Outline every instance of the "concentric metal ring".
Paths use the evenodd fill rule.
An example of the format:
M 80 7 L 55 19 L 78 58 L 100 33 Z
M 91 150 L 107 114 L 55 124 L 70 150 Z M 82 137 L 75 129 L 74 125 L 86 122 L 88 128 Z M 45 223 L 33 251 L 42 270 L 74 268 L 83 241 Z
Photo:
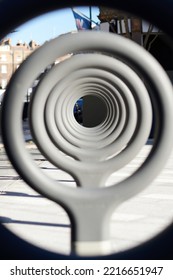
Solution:
M 50 41 L 50 43 L 45 45 L 33 54 L 20 68 L 8 89 L 8 92 L 16 90 L 16 86 L 19 93 L 15 96 L 15 100 L 20 99 L 21 101 L 24 92 L 24 88 L 27 88 L 37 75 L 39 70 L 34 67 L 30 67 L 35 70 L 29 73 L 28 72 L 28 66 L 33 64 L 35 60 L 43 61 L 41 59 L 45 52 L 49 50 L 49 54 L 43 65 L 39 65 L 41 69 L 54 61 L 58 56 L 77 51 L 79 50 L 75 43 L 73 37 L 77 36 L 81 42 L 81 50 L 87 51 L 85 50 L 93 51 L 97 50 L 106 53 L 110 53 L 115 56 L 119 56 L 122 60 L 126 58 L 128 63 L 132 64 L 142 72 L 150 67 L 143 67 L 142 64 L 148 64 L 154 68 L 157 67 L 157 70 L 162 71 L 157 62 L 132 42 L 128 42 L 128 48 L 132 52 L 127 52 L 123 38 L 120 38 L 114 35 L 106 34 L 103 35 L 99 33 L 95 34 L 89 32 L 86 34 L 72 34 Z M 131 144 L 123 151 L 125 155 L 123 158 L 123 164 L 116 164 L 113 158 L 109 161 L 97 163 L 98 164 L 93 163 L 85 164 L 83 172 L 90 171 L 90 167 L 96 172 L 100 170 L 100 168 L 102 173 L 106 166 L 110 169 L 110 165 L 114 165 L 113 170 L 121 167 L 126 162 L 125 157 L 131 159 L 131 154 L 136 154 L 136 152 L 130 152 L 133 150 L 130 146 L 138 146 L 137 152 L 145 142 L 149 134 L 151 123 L 151 106 L 148 98 L 146 94 L 146 90 L 143 84 L 139 79 L 136 74 L 120 61 L 115 60 L 116 68 L 112 63 L 114 58 L 103 55 L 103 59 L 106 59 L 107 63 L 103 65 L 100 61 L 100 55 L 96 53 L 94 60 L 93 57 L 88 61 L 88 67 L 95 64 L 97 69 L 100 65 L 105 69 L 110 69 L 109 59 L 113 70 L 119 77 L 123 77 L 123 78 L 131 89 L 133 94 L 140 91 L 140 94 L 138 94 L 137 109 L 140 110 L 140 123 L 142 120 L 141 116 L 143 110 L 144 112 L 143 123 L 141 123 L 142 131 L 145 135 L 145 137 L 135 137 L 137 138 L 136 142 L 129 140 Z M 44 149 L 45 143 L 50 142 L 43 122 L 42 111 L 40 114 L 40 108 L 44 108 L 45 101 L 47 101 L 47 91 L 50 92 L 48 87 L 55 89 L 57 81 L 57 78 L 53 85 L 54 77 L 57 77 L 57 73 L 54 67 L 41 82 L 34 97 L 34 101 L 32 105 L 32 111 L 31 116 L 34 120 L 33 124 L 34 138 L 36 139 L 40 137 L 35 133 L 40 130 L 42 135 L 42 140 L 38 139 L 38 147 L 47 155 Z M 52 149 L 48 148 L 48 156 L 51 161 L 54 157 L 54 153 L 59 158 L 58 163 L 59 167 L 63 168 L 67 171 L 72 171 L 72 176 L 75 171 L 75 169 L 82 173 L 82 168 L 83 162 L 71 160 L 63 157 L 57 148 L 52 145 Z M 73 61 L 74 58 L 75 62 L 82 59 L 76 56 L 68 61 L 63 62 L 63 64 L 58 66 L 60 69 L 58 79 L 62 82 L 64 75 L 68 74 L 63 72 L 63 66 L 66 70 L 68 66 L 71 73 L 70 62 L 72 61 L 73 68 L 75 68 Z M 16 80 L 21 77 L 20 75 L 26 71 L 27 73 L 27 82 L 25 78 L 26 83 L 20 81 L 20 83 L 16 83 Z M 103 46 L 102 36 L 106 36 L 109 42 L 109 47 Z M 92 40 L 89 40 L 91 46 L 85 45 L 83 39 L 86 35 Z M 60 47 L 57 51 L 56 45 L 62 45 L 69 46 L 64 52 Z M 139 84 L 136 86 L 132 77 L 138 79 Z M 123 72 L 126 67 L 128 75 L 123 76 Z M 5 102 L 12 98 L 12 94 L 8 94 L 8 98 Z M 158 84 L 154 84 L 156 79 L 153 79 L 152 83 L 155 88 Z M 133 56 L 134 51 L 137 47 L 137 55 Z M 148 59 L 143 60 L 143 51 L 147 58 Z M 81 66 L 76 66 L 76 69 L 82 69 L 82 63 Z M 5 121 L 11 122 L 11 118 L 6 118 Z M 121 154 L 118 154 L 118 163 L 121 158 Z M 151 72 L 156 76 L 157 76 L 156 70 Z M 139 64 L 139 60 L 138 55 L 143 62 Z M 73 42 L 73 44 L 66 43 L 68 40 Z M 39 95 L 39 91 L 42 92 L 42 99 Z M 15 118 L 19 117 L 20 113 L 16 114 Z M 10 130 L 13 137 L 14 139 L 13 130 Z M 117 47 L 113 46 L 115 40 Z M 170 86 L 169 82 L 168 80 L 166 86 Z M 145 112 L 145 107 L 150 109 Z M 51 83 L 48 79 L 50 75 L 51 79 Z M 19 124 L 17 129 L 21 130 Z M 114 81 L 110 82 L 115 86 Z M 156 93 L 160 95 L 160 90 Z M 57 164 L 56 159 L 53 163 Z M 143 97 L 142 91 L 145 93 Z M 84 131 L 82 127 L 80 131 Z M 141 101 L 138 100 L 142 97 Z M 146 75 L 149 73 L 143 73 Z
M 172 85 L 160 65 L 148 53 L 133 42 L 116 35 L 88 32 L 87 33 L 69 34 L 53 40 L 44 45 L 25 61 L 16 73 L 9 86 L 4 100 L 3 123 L 8 130 L 3 129 L 4 142 L 10 158 L 16 168 L 21 175 L 34 189 L 62 205 L 67 211 L 73 221 L 75 220 L 76 234 L 73 241 L 84 242 L 107 239 L 104 221 L 118 204 L 143 190 L 155 177 L 163 167 L 169 155 L 172 144 L 171 121 L 173 116 L 172 105 L 173 98 L 172 91 Z M 45 157 L 58 167 L 70 173 L 75 179 L 80 188 L 73 189 L 67 188 L 48 177 L 35 165 L 25 149 L 23 139 L 21 121 L 23 97 L 27 89 L 40 72 L 62 55 L 83 52 L 83 55 L 77 55 L 59 65 L 52 68 L 40 83 L 31 103 L 31 127 L 36 144 Z M 103 99 L 107 108 L 107 115 L 104 121 L 96 127 L 90 128 L 81 127 L 71 118 L 74 101 L 81 96 L 88 95 L 91 87 L 95 90 L 90 93 Z M 160 123 L 155 135 L 155 140 L 153 148 L 145 163 L 133 174 L 127 179 L 108 188 L 97 188 L 103 186 L 108 176 L 132 160 L 147 140 L 151 128 L 152 120 L 151 101 L 153 106 L 155 118 Z M 94 225 L 92 230 L 89 226 L 84 224 L 82 213 L 90 220 L 89 224 L 93 226 L 97 218 L 97 231 Z M 151 90 L 150 95 L 140 77 L 150 85 Z M 123 124 L 118 134 L 116 129 L 120 124 Z M 87 227 L 91 229 L 91 234 L 88 234 Z M 117 113 L 112 109 L 117 107 Z
M 98 169 L 98 164 L 102 168 L 102 172 L 109 172 L 112 161 L 111 173 L 122 167 L 126 162 L 121 163 L 121 157 L 117 160 L 115 157 L 108 160 L 110 156 L 116 154 L 123 149 L 125 154 L 129 148 L 124 149 L 133 136 L 134 139 L 135 148 L 129 157 L 126 157 L 127 164 L 139 151 L 142 146 L 147 140 L 151 127 L 151 106 L 146 89 L 137 75 L 127 66 L 121 62 L 104 55 L 97 55 L 87 54 L 84 56 L 76 56 L 52 69 L 41 82 L 37 90 L 37 94 L 33 98 L 31 110 L 32 124 L 33 133 L 36 141 L 44 154 L 55 165 L 60 166 L 62 159 L 53 151 L 54 147 L 47 137 L 49 144 L 45 146 L 44 141 L 40 141 L 38 131 L 40 125 L 42 122 L 42 134 L 44 128 L 44 137 L 41 139 L 45 139 L 48 129 L 49 135 L 53 134 L 53 140 L 63 152 L 67 151 L 68 155 L 81 159 L 80 163 L 72 161 L 70 168 L 74 173 L 70 174 L 78 178 L 79 169 L 84 173 L 88 165 L 91 171 L 96 173 Z M 111 85 L 112 93 L 121 106 L 118 107 L 123 113 L 119 121 L 120 129 L 114 128 L 114 132 L 105 138 L 102 132 L 100 141 L 96 134 L 98 128 L 84 130 L 88 132 L 83 142 L 78 140 L 84 128 L 80 127 L 77 137 L 70 133 L 71 129 L 65 116 L 67 109 L 66 105 L 71 95 L 75 91 L 77 94 L 76 98 L 80 98 L 81 93 L 77 87 L 84 85 L 91 80 L 99 85 L 102 84 L 108 90 Z M 128 72 L 127 82 L 132 89 L 132 93 L 118 76 L 122 77 L 122 75 Z M 116 76 L 107 71 L 98 69 L 98 67 L 105 69 L 105 63 L 110 72 L 115 70 Z M 58 77 L 57 81 L 58 72 L 66 73 L 65 79 Z M 141 128 L 137 129 L 137 109 L 138 111 L 138 117 L 141 124 Z M 51 89 L 45 90 L 47 84 L 51 85 Z M 91 65 L 95 65 L 95 69 L 87 68 Z M 45 105 L 46 103 L 46 116 L 44 116 Z M 95 164 L 101 157 L 102 161 Z M 134 99 L 137 99 L 137 105 L 136 107 Z M 50 156 L 50 146 L 53 152 Z M 112 110 L 111 115 L 114 115 L 114 110 Z M 68 159 L 67 166 L 71 163 Z M 111 130 L 115 122 L 112 122 Z M 80 69 L 85 66 L 87 69 Z M 75 83 L 75 90 L 72 88 Z M 81 70 L 75 71 L 76 68 Z M 44 124 L 46 119 L 46 127 Z M 63 168 L 67 168 L 64 164 Z M 140 95 L 137 94 L 140 90 Z M 42 98 L 42 103 L 39 102 Z M 149 120 L 146 122 L 146 117 Z M 135 142 L 137 140 L 138 146 Z

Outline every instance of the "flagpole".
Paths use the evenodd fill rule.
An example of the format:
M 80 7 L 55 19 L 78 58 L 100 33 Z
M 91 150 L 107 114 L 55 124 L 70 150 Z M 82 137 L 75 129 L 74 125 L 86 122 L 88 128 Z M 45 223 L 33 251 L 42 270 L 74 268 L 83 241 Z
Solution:
M 89 11 L 90 25 L 90 29 L 92 29 L 92 8 L 93 7 L 89 6 Z

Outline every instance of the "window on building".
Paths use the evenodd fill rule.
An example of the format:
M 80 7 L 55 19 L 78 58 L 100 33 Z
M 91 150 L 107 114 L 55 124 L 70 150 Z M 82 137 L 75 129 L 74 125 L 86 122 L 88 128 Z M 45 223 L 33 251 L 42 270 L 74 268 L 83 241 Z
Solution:
M 0 57 L 0 61 L 6 61 L 7 59 L 6 55 L 5 54 L 1 54 Z
M 6 74 L 7 72 L 7 66 L 5 65 L 1 65 L 1 73 Z
M 21 56 L 17 56 L 16 59 L 16 61 L 19 61 L 17 62 L 22 61 L 22 57 Z
M 0 51 L 9 51 L 10 50 L 10 46 L 8 45 L 3 45 L 5 46 L 0 46 Z
M 6 79 L 2 79 L 1 81 L 1 85 L 2 89 L 5 89 L 7 85 L 7 80 Z

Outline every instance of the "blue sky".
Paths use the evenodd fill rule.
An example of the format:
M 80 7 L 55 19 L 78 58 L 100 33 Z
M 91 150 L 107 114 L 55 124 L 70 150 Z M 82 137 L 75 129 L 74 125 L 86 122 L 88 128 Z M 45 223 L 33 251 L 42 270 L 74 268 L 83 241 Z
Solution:
M 45 41 L 55 37 L 61 34 L 76 30 L 76 27 L 74 17 L 71 9 L 69 8 L 65 9 L 56 11 L 40 16 L 29 21 L 23 25 L 22 25 L 17 28 L 17 32 L 10 34 L 9 34 L 5 37 L 10 37 L 12 40 L 12 44 L 14 45 L 19 41 L 25 42 L 28 43 L 32 40 L 36 41 L 40 45 L 44 43 Z M 97 22 L 99 22 L 99 20 L 97 16 L 99 15 L 99 9 L 96 7 L 92 7 L 92 19 Z M 89 17 L 89 8 L 87 7 L 75 7 L 75 9 L 76 9 L 84 14 L 88 17 Z

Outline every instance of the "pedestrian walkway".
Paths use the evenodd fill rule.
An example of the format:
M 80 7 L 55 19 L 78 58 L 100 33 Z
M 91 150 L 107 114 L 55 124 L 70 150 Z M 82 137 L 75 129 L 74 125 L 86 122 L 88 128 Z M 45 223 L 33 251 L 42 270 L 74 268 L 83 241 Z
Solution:
M 30 188 L 15 171 L 7 157 L 2 143 L 1 142 L 0 152 L 0 222 L 12 231 L 24 239 L 40 247 L 56 252 L 67 254 L 70 252 L 70 236 L 71 228 L 69 219 L 62 207 L 51 201 L 43 197 Z M 122 204 L 113 214 L 110 223 L 110 236 L 112 243 L 112 249 L 114 253 L 134 246 L 150 238 L 166 227 L 169 223 L 173 221 L 173 152 L 168 162 L 164 169 L 157 179 L 144 191 L 132 199 Z M 75 183 L 72 177 L 49 163 L 39 152 L 32 140 L 27 124 L 25 122 L 24 126 L 26 147 L 39 167 L 50 176 L 63 183 L 75 187 Z M 145 158 L 152 146 L 146 144 L 137 157 L 127 167 L 114 174 L 109 178 L 108 185 L 127 177 L 130 173 L 134 171 Z

